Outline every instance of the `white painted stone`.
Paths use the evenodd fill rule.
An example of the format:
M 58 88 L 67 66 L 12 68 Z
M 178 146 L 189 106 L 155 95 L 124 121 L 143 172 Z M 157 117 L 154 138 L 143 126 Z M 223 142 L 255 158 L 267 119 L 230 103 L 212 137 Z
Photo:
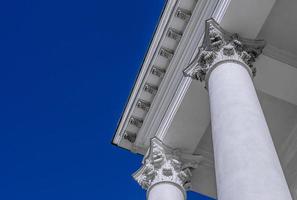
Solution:
M 150 147 L 143 161 L 143 166 L 133 174 L 133 177 L 142 187 L 148 191 L 147 193 L 148 199 L 153 200 L 184 200 L 186 197 L 186 190 L 190 188 L 190 182 L 192 174 L 191 171 L 197 167 L 199 161 L 201 161 L 201 157 L 194 156 L 183 154 L 177 149 L 173 149 L 169 147 L 162 143 L 162 141 L 155 137 L 151 139 Z
M 215 68 L 210 74 L 208 84 L 211 114 L 216 176 L 218 199 L 223 200 L 292 200 L 291 196 L 277 155 L 270 134 L 266 121 L 259 102 L 257 96 L 252 80 L 248 71 L 242 64 L 231 62 L 224 62 Z
M 169 182 L 162 182 L 160 183 L 155 185 L 148 190 L 147 197 L 148 200 L 185 200 L 185 196 L 183 191 L 176 185 Z

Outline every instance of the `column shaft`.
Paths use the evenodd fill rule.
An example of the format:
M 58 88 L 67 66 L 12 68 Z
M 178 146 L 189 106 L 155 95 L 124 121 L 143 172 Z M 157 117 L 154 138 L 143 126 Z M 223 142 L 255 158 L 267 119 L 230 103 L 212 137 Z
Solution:
M 211 114 L 212 132 L 214 150 L 218 200 L 292 200 L 274 145 L 252 81 L 248 70 L 241 64 L 227 61 L 219 65 L 210 72 L 208 84 Z
M 153 186 L 149 191 L 148 189 L 147 199 L 150 200 L 185 200 L 184 194 L 182 190 L 176 185 L 171 183 L 162 182 Z

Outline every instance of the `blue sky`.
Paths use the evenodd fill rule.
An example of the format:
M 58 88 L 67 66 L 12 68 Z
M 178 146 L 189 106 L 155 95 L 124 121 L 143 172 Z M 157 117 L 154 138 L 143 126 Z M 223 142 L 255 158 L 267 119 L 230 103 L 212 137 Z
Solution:
M 141 157 L 112 145 L 111 142 L 116 126 L 153 33 L 164 4 L 164 0 L 149 0 L 111 1 L 89 0 L 82 1 L 70 0 L 9 0 L 0 2 L 0 140 L 0 200 L 13 200 L 82 199 L 94 200 L 105 199 L 145 199 L 145 193 L 130 176 L 140 165 Z M 207 199 L 193 193 L 189 193 L 189 199 Z

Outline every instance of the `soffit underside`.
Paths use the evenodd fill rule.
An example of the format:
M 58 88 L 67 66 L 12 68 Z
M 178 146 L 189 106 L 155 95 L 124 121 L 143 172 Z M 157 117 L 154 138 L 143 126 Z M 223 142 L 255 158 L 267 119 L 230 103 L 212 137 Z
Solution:
M 297 54 L 297 42 L 296 38 L 297 28 L 296 23 L 297 15 L 296 11 L 297 7 L 297 1 L 285 0 L 278 0 L 274 5 L 258 36 L 260 38 L 264 38 L 269 44 L 296 56 Z

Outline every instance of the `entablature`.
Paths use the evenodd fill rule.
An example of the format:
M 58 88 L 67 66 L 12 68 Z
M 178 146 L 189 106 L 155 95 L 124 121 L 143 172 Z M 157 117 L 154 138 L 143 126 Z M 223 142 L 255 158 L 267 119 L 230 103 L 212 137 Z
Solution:
M 164 92 L 172 86 L 178 87 L 178 80 L 172 84 L 172 77 L 178 75 L 176 70 L 181 58 L 187 56 L 186 62 L 188 62 L 199 41 L 199 37 L 194 37 L 195 41 L 191 48 L 192 52 L 187 54 L 183 51 L 193 42 L 188 42 L 193 40 L 193 30 L 199 26 L 200 35 L 203 35 L 203 26 L 201 26 L 204 20 L 210 17 L 219 0 L 204 0 L 200 1 L 194 0 L 168 0 L 165 7 L 157 29 L 146 56 L 126 107 L 118 126 L 117 131 L 113 140 L 113 143 L 124 148 L 140 153 L 144 153 L 149 143 L 145 138 L 153 136 L 150 131 L 146 131 L 154 124 L 159 123 L 155 121 L 155 116 L 161 116 L 159 112 L 166 112 L 165 107 L 170 101 L 168 99 L 164 105 Z

